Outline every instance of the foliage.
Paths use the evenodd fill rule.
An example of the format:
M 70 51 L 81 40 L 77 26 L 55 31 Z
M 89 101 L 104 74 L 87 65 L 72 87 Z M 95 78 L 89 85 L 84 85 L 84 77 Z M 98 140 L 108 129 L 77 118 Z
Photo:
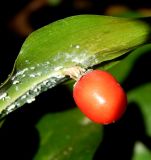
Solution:
M 151 147 L 151 129 L 149 124 L 151 123 L 150 115 L 151 107 L 150 92 L 151 90 L 149 70 L 150 66 L 148 56 L 151 49 L 150 45 L 139 47 L 147 42 L 150 35 L 150 24 L 144 19 L 139 20 L 124 18 L 119 18 L 104 16 L 81 15 L 68 18 L 55 22 L 36 31 L 29 36 L 23 45 L 15 63 L 14 68 L 11 74 L 1 87 L 0 104 L 1 118 L 20 107 L 22 108 L 7 117 L 1 129 L 3 131 L 12 131 L 17 133 L 17 129 L 14 131 L 10 126 L 13 115 L 19 114 L 22 115 L 26 107 L 21 107 L 26 103 L 32 103 L 29 108 L 35 105 L 30 119 L 28 110 L 26 114 L 26 121 L 35 119 L 33 125 L 38 133 L 37 148 L 33 155 L 34 159 L 61 159 L 79 159 L 83 160 L 96 159 L 100 157 L 105 159 L 113 153 L 113 158 L 117 159 L 124 155 L 126 160 L 131 157 L 135 160 L 139 157 L 151 157 L 150 151 Z M 45 91 L 67 80 L 64 74 L 64 70 L 74 66 L 79 66 L 87 69 L 92 67 L 96 68 L 107 69 L 120 81 L 127 92 L 129 101 L 128 109 L 124 117 L 117 123 L 107 126 L 96 125 L 89 120 L 76 109 L 74 103 L 68 104 L 73 97 L 69 94 L 64 107 L 61 100 L 62 95 L 66 99 L 64 93 L 64 88 L 58 97 L 59 92 L 53 96 L 47 94 L 50 98 L 47 99 L 48 104 L 44 101 L 38 104 L 38 99 L 34 102 L 36 96 Z M 7 139 L 11 140 L 2 131 L 2 138 L 3 150 L 7 144 Z M 71 81 L 58 86 L 66 85 L 72 88 L 73 82 Z M 52 111 L 58 104 L 59 110 Z M 45 112 L 45 107 L 51 109 Z M 60 111 L 61 106 L 66 110 Z M 26 159 L 32 158 L 27 154 Z M 51 89 L 53 95 L 55 89 Z M 40 96 L 46 96 L 46 92 Z M 57 101 L 61 101 L 60 105 Z M 127 53 L 133 50 L 131 53 Z M 10 155 L 5 155 L 6 157 Z

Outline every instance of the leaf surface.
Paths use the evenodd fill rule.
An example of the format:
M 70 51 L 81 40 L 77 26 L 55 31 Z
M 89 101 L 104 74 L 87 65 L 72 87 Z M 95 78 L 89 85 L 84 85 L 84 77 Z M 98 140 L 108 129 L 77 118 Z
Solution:
M 91 160 L 95 151 L 97 147 L 101 141 L 102 137 L 102 127 L 99 125 L 95 124 L 92 122 L 82 114 L 79 110 L 75 108 L 70 110 L 53 114 L 48 114 L 43 117 L 39 122 L 37 125 L 37 129 L 39 130 L 40 136 L 40 144 L 39 149 L 34 159 L 37 160 L 47 160 L 45 159 L 53 160 L 57 159 L 58 160 L 64 160 L 68 159 L 77 160 L 77 159 L 82 160 Z
M 146 43 L 150 32 L 150 28 L 148 24 L 142 21 L 137 20 L 133 19 L 94 15 L 80 15 L 63 19 L 50 24 L 34 32 L 26 39 L 16 60 L 13 71 L 8 78 L 2 85 L 0 89 L 0 117 L 2 118 L 9 113 L 26 103 L 30 103 L 35 100 L 35 97 L 44 91 L 55 86 L 60 83 L 65 81 L 66 79 L 64 72 L 65 69 L 77 66 L 84 68 L 88 68 L 101 63 L 107 61 L 114 59 L 133 49 L 142 44 Z

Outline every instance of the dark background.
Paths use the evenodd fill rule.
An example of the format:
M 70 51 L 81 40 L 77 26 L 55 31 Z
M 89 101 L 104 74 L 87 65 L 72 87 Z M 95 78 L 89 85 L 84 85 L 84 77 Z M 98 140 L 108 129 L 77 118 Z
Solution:
M 0 8 L 0 78 L 0 82 L 3 82 L 11 71 L 15 60 L 26 37 L 33 31 L 47 24 L 59 19 L 78 14 L 98 14 L 113 15 L 120 14 L 124 12 L 138 12 L 143 15 L 151 15 L 151 4 L 146 0 L 126 0 L 113 1 L 105 0 L 62 0 L 59 4 L 55 5 L 47 2 L 47 0 L 9 0 L 5 1 L 1 1 Z M 0 159 L 3 160 L 11 159 L 20 160 L 31 160 L 38 148 L 39 140 L 39 136 L 37 131 L 34 126 L 40 117 L 47 112 L 56 112 L 65 109 L 66 103 L 66 97 L 72 97 L 70 92 L 66 89 L 62 87 L 58 87 L 41 95 L 36 101 L 29 105 L 26 105 L 22 108 L 9 115 L 4 125 L 0 130 Z M 151 150 L 151 142 L 150 138 L 146 136 L 143 119 L 141 114 L 136 104 L 129 104 L 133 105 L 132 110 L 127 112 L 122 121 L 113 126 L 107 126 L 104 128 L 105 136 L 102 144 L 98 148 L 94 157 L 95 160 L 98 159 L 106 160 L 110 159 L 110 155 L 112 155 L 112 159 L 130 160 L 131 159 L 134 142 L 138 139 L 141 139 Z M 48 108 L 40 109 L 43 104 L 50 103 L 50 97 L 55 106 L 64 106 L 61 108 L 57 107 L 53 109 Z M 134 69 L 129 81 L 136 84 L 134 80 L 138 76 Z M 143 58 L 143 62 L 151 58 L 150 54 L 146 54 L 148 56 Z M 68 99 L 69 106 L 73 106 L 74 103 L 72 99 Z M 142 60 L 141 59 L 135 66 L 139 67 Z M 127 143 L 127 138 L 131 137 L 130 143 Z M 137 121 L 133 121 L 133 115 L 136 115 L 135 120 Z M 151 67 L 148 62 L 145 67 Z M 125 85 L 125 89 L 129 90 L 128 86 Z M 144 83 L 143 79 L 142 81 L 137 83 Z M 59 102 L 54 99 L 59 98 Z M 125 129 L 128 125 L 129 130 Z M 116 154 L 116 150 L 118 150 L 118 154 Z M 150 77 L 147 78 L 150 82 Z M 112 136 L 109 135 L 112 131 Z M 138 127 L 137 124 L 141 124 Z
M 151 15 L 151 4 L 146 0 L 136 1 L 138 0 L 115 0 L 111 1 L 107 0 L 60 0 L 60 3 L 57 5 L 53 5 L 45 0 L 9 0 L 5 1 L 1 1 L 0 8 L 0 56 L 1 54 L 0 63 L 0 82 L 3 82 L 11 71 L 12 70 L 12 66 L 26 37 L 27 37 L 30 32 L 41 27 L 58 19 L 73 15 L 82 14 L 107 14 L 105 15 L 116 14 L 128 11 L 135 11 L 140 12 L 145 15 Z M 21 13 L 23 15 L 18 18 Z M 30 26 L 30 30 L 29 27 L 27 27 Z M 37 6 L 38 3 L 38 8 Z

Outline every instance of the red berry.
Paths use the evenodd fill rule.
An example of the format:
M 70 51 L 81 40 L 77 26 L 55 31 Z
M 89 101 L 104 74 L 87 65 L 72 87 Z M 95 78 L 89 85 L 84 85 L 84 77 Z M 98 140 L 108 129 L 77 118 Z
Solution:
M 87 73 L 80 78 L 76 83 L 73 90 L 73 96 L 75 101 L 77 105 L 84 114 L 93 121 L 97 123 L 106 124 L 112 123 L 118 120 L 123 114 L 126 108 L 127 103 L 127 99 L 126 95 L 124 91 L 120 85 L 112 75 L 107 72 L 99 70 L 94 70 Z

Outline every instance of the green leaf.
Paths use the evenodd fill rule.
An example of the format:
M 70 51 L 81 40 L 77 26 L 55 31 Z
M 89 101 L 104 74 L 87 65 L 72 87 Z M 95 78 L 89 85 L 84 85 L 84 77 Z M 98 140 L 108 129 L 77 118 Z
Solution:
M 121 84 L 123 83 L 123 86 L 131 86 L 131 87 L 127 89 L 128 95 L 128 101 L 129 103 L 134 102 L 136 102 L 139 106 L 144 118 L 145 123 L 147 127 L 146 126 L 146 131 L 151 137 L 151 125 L 150 127 L 151 119 L 151 115 L 150 117 L 151 109 L 151 100 L 150 96 L 151 90 L 151 85 L 150 80 L 151 76 L 147 73 L 150 73 L 150 63 L 148 63 L 149 59 L 147 59 L 147 54 L 150 55 L 151 49 L 151 44 L 147 44 L 137 49 L 130 54 L 122 61 L 115 66 L 108 70 L 111 73 L 116 77 Z M 138 82 L 142 77 L 142 79 L 137 85 L 134 83 Z M 129 78 L 134 74 L 135 74 L 135 77 L 131 77 L 134 79 Z M 141 70 L 139 70 L 138 66 L 140 66 Z M 140 64 L 143 64 L 141 67 Z M 140 63 L 139 65 L 139 61 L 141 61 Z M 144 65 L 147 64 L 147 66 Z M 133 85 L 130 84 L 133 83 Z M 137 76 L 136 74 L 137 72 Z
M 149 25 L 143 21 L 132 19 L 113 17 L 106 16 L 88 15 L 81 15 L 67 18 L 57 21 L 42 28 L 32 33 L 26 40 L 23 45 L 15 63 L 14 68 L 12 72 L 8 78 L 3 84 L 0 89 L 0 118 L 4 117 L 4 116 L 26 103 L 30 103 L 35 100 L 35 97 L 44 91 L 55 86 L 60 83 L 65 81 L 66 79 L 64 74 L 64 70 L 72 67 L 79 66 L 83 68 L 88 68 L 101 63 L 107 61 L 114 59 L 144 43 L 148 40 L 150 29 Z
M 151 52 L 151 44 L 149 44 L 139 47 L 135 50 L 130 53 L 132 54 L 130 54 L 117 64 L 111 68 L 108 69 L 109 72 L 113 74 L 120 83 L 123 83 L 124 81 L 129 75 L 132 69 L 139 58 L 149 52 Z M 142 67 L 143 69 L 143 66 Z
M 141 142 L 137 142 L 135 145 L 134 152 L 134 156 L 133 154 L 132 160 L 150 160 L 151 158 L 151 153 L 149 149 L 142 143 Z
M 151 45 L 146 45 L 137 49 L 130 54 L 119 63 L 110 69 L 109 69 L 119 81 L 123 82 L 123 87 L 126 84 L 131 86 L 131 80 L 133 80 L 132 74 L 138 73 L 138 76 L 134 77 L 134 81 L 137 82 L 142 77 L 144 81 L 138 83 L 135 87 L 133 86 L 128 89 L 128 99 L 129 103 L 135 102 L 138 106 L 128 106 L 129 113 L 127 117 L 123 122 L 122 120 L 110 126 L 105 126 L 105 127 L 95 124 L 90 121 L 76 108 L 61 112 L 55 113 L 49 113 L 45 115 L 38 122 L 36 117 L 36 127 L 39 132 L 39 141 L 38 150 L 33 159 L 37 160 L 46 159 L 75 160 L 79 159 L 84 160 L 93 160 L 95 152 L 100 158 L 104 159 L 107 158 L 102 156 L 102 152 L 106 152 L 108 155 L 112 155 L 114 159 L 118 158 L 123 155 L 126 157 L 130 149 L 133 154 L 131 155 L 133 160 L 150 159 L 151 155 L 150 151 L 151 129 L 150 125 L 151 121 L 150 117 L 151 109 L 151 98 L 150 100 L 151 87 L 150 80 L 148 76 L 150 72 L 150 58 L 146 57 L 148 55 L 150 55 Z M 140 138 L 143 134 L 147 143 Z M 18 154 L 17 150 L 12 150 L 11 147 L 9 151 L 15 152 Z M 118 148 L 121 148 L 122 153 L 126 153 L 121 155 Z M 137 113 L 133 112 L 133 108 L 137 107 L 136 108 Z M 56 105 L 52 105 L 52 101 L 50 101 L 51 106 L 56 107 Z M 29 118 L 26 115 L 25 120 Z M 144 71 L 148 72 L 146 75 Z M 56 98 L 58 101 L 58 94 Z M 16 135 L 16 142 L 18 137 Z M 122 134 L 124 131 L 124 137 Z M 121 143 L 117 142 L 121 140 Z M 107 150 L 103 149 L 107 147 Z M 143 57 L 145 56 L 145 60 Z M 141 61 L 141 63 L 137 62 Z M 109 133 L 107 132 L 109 129 Z M 29 131 L 26 132 L 30 133 Z M 68 106 L 68 100 L 67 103 Z
M 138 132 L 138 136 L 141 132 L 141 138 L 137 140 L 139 141 L 135 143 L 134 149 L 133 160 L 141 160 L 145 159 L 147 160 L 151 159 L 151 144 L 150 146 L 151 142 L 151 115 L 150 117 L 151 109 L 151 100 L 150 96 L 151 90 L 151 83 L 145 84 L 133 90 L 128 93 L 129 100 L 129 104 L 131 102 L 135 102 L 139 108 L 141 112 L 144 122 L 144 130 L 141 130 L 139 134 Z M 137 125 L 141 125 L 143 124 L 139 124 Z M 134 116 L 135 118 L 135 115 Z
M 127 129 L 127 125 L 122 124 L 122 129 L 124 128 L 126 133 L 130 133 L 127 137 L 127 138 L 132 140 L 132 138 L 134 142 L 132 160 L 150 160 L 151 158 L 151 124 L 151 115 L 150 117 L 151 111 L 151 99 L 150 95 L 151 91 L 151 84 L 150 79 L 151 81 L 150 70 L 150 60 L 151 44 L 149 44 L 141 47 L 137 49 L 130 54 L 122 61 L 115 66 L 109 69 L 109 70 L 123 85 L 127 91 L 128 99 L 128 103 L 133 105 L 129 105 L 128 108 L 129 115 L 128 115 L 125 123 L 128 124 L 128 128 Z
M 40 135 L 41 142 L 40 143 L 40 147 L 35 159 L 47 159 L 50 157 L 63 160 L 64 159 L 85 159 L 92 160 L 95 152 L 98 148 L 99 142 L 103 149 L 102 140 L 104 134 L 104 138 L 107 136 L 102 127 L 91 123 L 90 122 L 91 126 L 86 129 L 82 130 L 81 126 L 76 125 L 84 118 L 78 110 L 74 109 L 65 112 L 52 114 L 48 114 L 39 121 L 37 125 Z M 118 146 L 112 142 L 116 142 L 118 145 L 118 139 L 110 140 L 116 137 L 115 134 L 120 135 L 122 129 L 126 132 L 127 144 L 128 148 L 131 148 L 131 141 L 134 136 L 134 146 L 132 148 L 133 152 L 132 159 L 135 160 L 140 160 L 142 159 L 149 160 L 151 156 L 150 149 L 146 143 L 150 144 L 151 138 L 151 115 L 150 117 L 151 109 L 151 100 L 150 96 L 151 90 L 151 83 L 144 83 L 134 88 L 132 87 L 128 92 L 128 103 L 136 103 L 139 111 L 135 113 L 130 109 L 129 113 L 132 117 L 128 116 L 124 123 L 121 124 L 115 123 L 115 127 L 117 125 L 116 131 L 113 129 L 109 135 L 110 137 L 108 141 L 106 140 L 105 146 L 110 146 L 114 145 L 115 151 L 114 155 L 120 155 L 118 147 L 125 149 L 125 146 Z M 139 48 L 134 51 L 125 58 L 125 59 L 109 70 L 111 72 L 122 82 L 126 81 L 126 84 L 129 76 L 134 67 L 138 70 L 135 66 L 138 61 L 144 61 L 144 63 L 148 62 L 144 60 L 141 60 L 143 55 L 144 56 L 151 51 L 151 44 Z M 75 142 L 74 146 L 78 146 L 71 152 L 68 152 L 68 147 L 73 143 L 71 142 Z M 135 137 L 139 137 L 140 134 L 146 138 L 147 142 L 142 141 L 143 137 L 136 139 Z M 76 139 L 77 129 L 81 133 L 78 136 L 80 142 Z M 71 135 L 70 138 L 70 142 L 67 140 L 65 138 L 67 134 Z M 84 151 L 87 149 L 87 143 L 90 148 L 89 154 Z M 140 66 L 148 71 L 150 67 Z M 140 116 L 141 115 L 143 117 L 144 125 L 141 121 Z M 140 126 L 142 130 L 139 130 L 139 132 L 136 132 Z M 78 127 L 73 129 L 74 134 L 72 131 L 73 126 Z M 139 76 L 141 76 L 143 72 L 139 72 Z M 127 106 L 130 108 L 135 108 L 134 106 Z M 110 154 L 109 150 L 105 151 Z M 128 151 L 124 151 L 125 155 Z M 62 153 L 59 157 L 58 153 Z M 99 154 L 100 158 L 103 155 Z M 46 142 L 42 145 L 44 140 Z M 141 114 L 136 116 L 137 113 Z M 135 80 L 137 81 L 138 76 Z M 136 135 L 133 134 L 133 130 L 134 132 Z M 122 139 L 122 140 L 124 144 L 124 140 Z M 144 77 L 145 80 L 147 77 Z M 114 127 L 114 125 L 110 128 Z M 91 145 L 93 146 L 91 149 Z
M 143 85 L 138 87 L 137 88 L 133 90 L 128 93 L 129 98 L 129 102 L 136 102 L 138 105 L 141 111 L 142 115 L 144 118 L 144 122 L 146 127 L 146 131 L 147 135 L 150 135 L 151 137 L 151 115 L 150 117 L 151 110 L 151 100 L 150 96 L 151 90 L 151 83 L 147 83 Z
M 101 141 L 102 137 L 102 127 L 99 125 L 95 124 L 92 122 L 82 114 L 77 108 L 66 111 L 57 113 L 51 113 L 46 115 L 39 121 L 37 125 L 37 129 L 39 130 L 40 138 L 40 142 L 39 149 L 35 157 L 33 158 L 36 160 L 47 160 L 45 159 L 53 160 L 57 159 L 58 160 L 78 160 L 76 159 L 83 160 L 91 160 L 96 149 Z

